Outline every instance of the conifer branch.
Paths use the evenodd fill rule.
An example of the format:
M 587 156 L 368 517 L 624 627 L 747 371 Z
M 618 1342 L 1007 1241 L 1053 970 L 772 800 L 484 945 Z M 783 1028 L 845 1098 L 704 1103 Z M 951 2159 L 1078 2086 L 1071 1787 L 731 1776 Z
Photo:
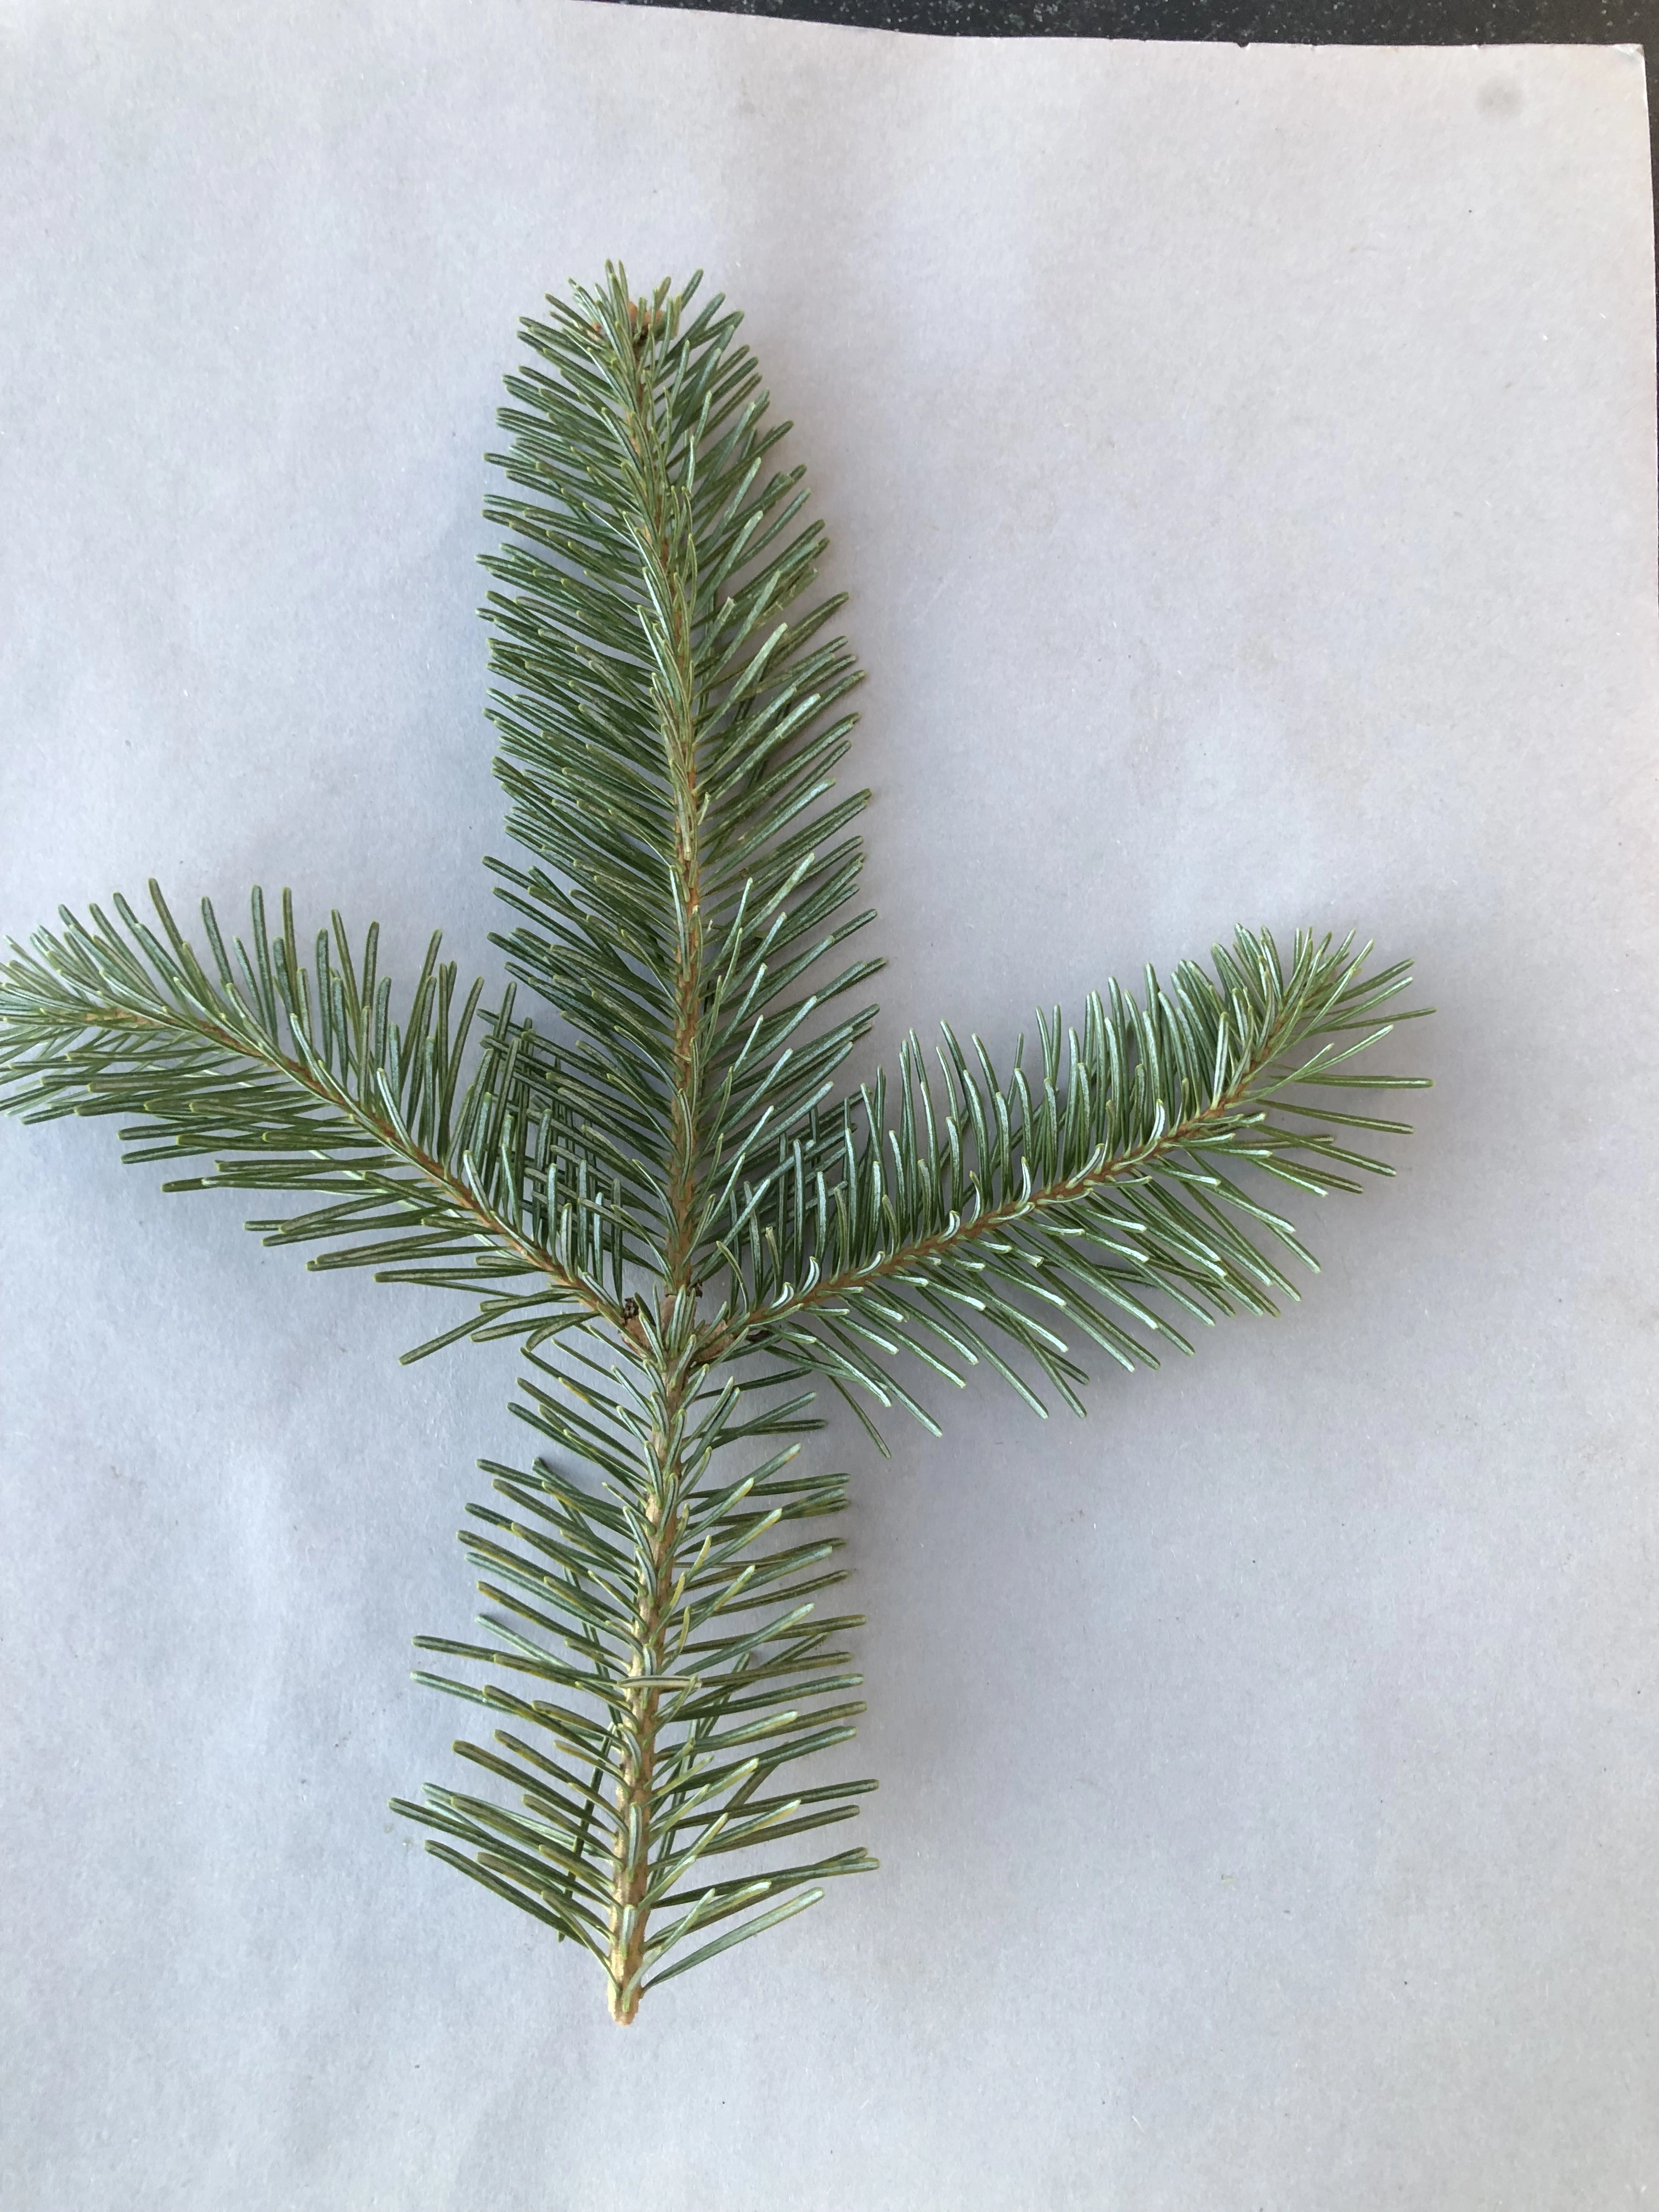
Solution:
M 417 1638 L 464 1671 L 419 1674 L 501 1723 L 456 1753 L 512 1801 L 435 1784 L 396 1809 L 428 1828 L 428 1850 L 595 1958 L 621 2023 L 652 1989 L 785 1922 L 875 1859 L 858 1848 L 774 1862 L 774 1846 L 852 1819 L 873 1781 L 795 1783 L 796 1765 L 853 1737 L 860 1680 L 837 1640 L 860 1620 L 814 1609 L 845 1575 L 823 1522 L 845 1508 L 847 1477 L 796 1467 L 819 1421 L 807 1382 L 828 1380 L 882 1443 L 860 1396 L 931 1417 L 894 1371 L 902 1353 L 955 1385 L 983 1363 L 1042 1412 L 1035 1379 L 1081 1412 L 1078 1334 L 1133 1369 L 1178 1327 L 1296 1295 L 1278 1255 L 1312 1262 L 1272 1193 L 1358 1188 L 1356 1174 L 1390 1172 L 1346 1133 L 1401 1135 L 1405 1125 L 1328 1105 L 1335 1089 L 1413 1085 L 1356 1066 L 1391 1029 L 1406 967 L 1370 973 L 1352 943 L 1242 932 L 1203 969 L 1090 999 L 1080 1033 L 1044 1017 L 1029 1070 L 1022 1041 L 1005 1083 L 981 1043 L 944 1031 L 938 1097 L 912 1033 L 896 1079 L 835 1097 L 836 1079 L 875 1016 L 860 994 L 880 962 L 854 957 L 864 792 L 835 796 L 860 670 L 830 624 L 842 600 L 808 597 L 824 544 L 798 466 L 782 470 L 757 371 L 719 298 L 692 312 L 696 284 L 636 299 L 617 269 L 522 328 L 533 362 L 508 379 L 507 494 L 486 509 L 510 538 L 487 562 L 497 766 L 519 859 L 489 862 L 514 925 L 497 939 L 511 976 L 547 1006 L 552 1034 L 514 1018 L 512 986 L 471 1040 L 482 985 L 460 1006 L 434 937 L 400 1024 L 370 930 L 359 961 L 337 917 L 302 962 L 289 900 L 273 939 L 258 892 L 234 958 L 204 902 L 205 962 L 153 890 L 160 934 L 118 901 L 118 929 L 96 908 L 0 963 L 0 1101 L 26 1115 L 127 1114 L 129 1158 L 213 1161 L 170 1189 L 227 1187 L 307 1194 L 307 1211 L 252 1224 L 273 1243 L 324 1243 L 313 1264 L 471 1293 L 477 1307 L 410 1358 L 462 1337 L 520 1342 L 522 1417 L 544 1449 L 528 1470 L 486 1461 L 498 1504 L 474 1506 L 461 1539 L 485 1603 L 477 1638 Z

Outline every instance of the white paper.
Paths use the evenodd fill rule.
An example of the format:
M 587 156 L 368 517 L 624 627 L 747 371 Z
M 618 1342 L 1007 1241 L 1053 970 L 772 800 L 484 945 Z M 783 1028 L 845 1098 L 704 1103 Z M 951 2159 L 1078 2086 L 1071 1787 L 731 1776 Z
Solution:
M 480 509 L 518 316 L 618 256 L 640 286 L 699 266 L 737 302 L 813 482 L 869 680 L 857 753 L 885 973 L 880 1049 L 945 1016 L 1003 1050 L 1042 1006 L 1205 950 L 1238 921 L 1349 929 L 1415 957 L 1434 1017 L 1399 1048 L 1434 1079 L 1393 1183 L 1303 1212 L 1325 1270 L 1279 1323 L 1235 1322 L 1154 1377 L 1100 1377 L 1088 1423 L 1036 1422 L 989 1381 L 943 1407 L 945 1441 L 896 1429 L 891 1467 L 842 1425 L 870 1714 L 858 1751 L 883 1786 L 858 1825 L 884 1870 L 610 2025 L 592 1966 L 429 1859 L 385 1801 L 451 1776 L 459 1711 L 408 1683 L 414 1632 L 465 1633 L 471 1581 L 453 1539 L 481 1455 L 522 1455 L 506 1352 L 396 1367 L 443 1303 L 301 1267 L 240 1234 L 238 1196 L 164 1200 L 100 1122 L 0 1129 L 6 1919 L 0 2202 L 21 2209 L 641 2207 L 869 2212 L 1615 2205 L 1656 2186 L 1655 1464 L 1656 626 L 1652 252 L 1642 58 L 1628 48 L 1390 52 L 922 40 L 718 16 L 459 0 L 419 9 L 22 9 L 0 33 L 0 927 L 161 878 L 182 908 L 291 883 L 305 915 L 379 916 L 398 975 L 439 924 L 465 968 L 495 968 L 483 853 L 503 848 L 485 723 Z

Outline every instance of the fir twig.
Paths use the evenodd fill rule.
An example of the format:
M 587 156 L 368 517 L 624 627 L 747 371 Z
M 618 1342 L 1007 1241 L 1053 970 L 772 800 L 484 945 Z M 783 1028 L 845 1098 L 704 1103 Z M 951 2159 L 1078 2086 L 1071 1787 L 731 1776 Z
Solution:
M 836 1079 L 875 1014 L 860 994 L 880 963 L 854 957 L 863 793 L 834 795 L 859 669 L 812 584 L 824 541 L 731 311 L 665 285 L 638 299 L 615 270 L 522 327 L 532 362 L 508 379 L 507 491 L 487 511 L 511 534 L 488 562 L 498 762 L 517 858 L 490 862 L 514 923 L 498 939 L 510 976 L 548 1008 L 549 1034 L 515 1017 L 512 985 L 483 1022 L 434 941 L 399 1020 L 371 928 L 357 957 L 337 915 L 303 960 L 289 899 L 273 937 L 256 890 L 248 937 L 228 948 L 205 902 L 200 953 L 151 885 L 155 928 L 125 906 L 38 935 L 0 969 L 0 1093 L 25 1116 L 120 1114 L 130 1159 L 210 1161 L 167 1189 L 222 1186 L 304 1194 L 303 1211 L 251 1224 L 272 1243 L 324 1243 L 312 1267 L 369 1266 L 380 1279 L 467 1292 L 474 1305 L 408 1357 L 463 1339 L 520 1340 L 523 1416 L 546 1449 L 527 1470 L 486 1462 L 496 1496 L 461 1534 L 487 1605 L 477 1638 L 419 1638 L 420 1649 L 473 1671 L 420 1674 L 501 1723 L 457 1753 L 514 1802 L 438 1786 L 397 1808 L 431 1830 L 430 1851 L 596 1957 L 616 2019 L 630 2022 L 645 1992 L 809 1907 L 831 1876 L 874 1867 L 862 1849 L 724 1870 L 729 1861 L 850 1820 L 872 1781 L 796 1783 L 796 1765 L 852 1738 L 860 1680 L 837 1640 L 860 1620 L 815 1611 L 836 1583 L 846 1476 L 798 1469 L 800 1439 L 821 1427 L 808 1382 L 827 1381 L 883 1443 L 860 1399 L 933 1418 L 898 1372 L 904 1356 L 952 1385 L 984 1363 L 1041 1413 L 1044 1387 L 1080 1413 L 1079 1338 L 1131 1370 L 1222 1314 L 1273 1313 L 1306 1254 L 1278 1194 L 1348 1189 L 1388 1164 L 1354 1146 L 1406 1125 L 1328 1103 L 1332 1091 L 1411 1087 L 1363 1058 L 1392 1028 L 1408 971 L 1331 939 L 1247 932 L 1133 997 L 1111 984 L 1069 1029 L 1055 1009 L 1000 1078 L 984 1044 L 944 1031 L 935 1079 L 913 1033 L 896 1073 L 836 1097 Z

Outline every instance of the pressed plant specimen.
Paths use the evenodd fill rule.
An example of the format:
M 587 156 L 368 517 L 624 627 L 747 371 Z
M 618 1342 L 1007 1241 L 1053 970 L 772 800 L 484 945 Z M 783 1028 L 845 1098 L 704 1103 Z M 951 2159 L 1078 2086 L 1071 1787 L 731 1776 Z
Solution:
M 825 1616 L 847 1478 L 799 1464 L 820 1382 L 842 1394 L 880 1446 L 866 1402 L 932 1419 L 911 1389 L 917 1371 L 952 1386 L 983 1363 L 1040 1412 L 1044 1389 L 1080 1412 L 1079 1338 L 1131 1370 L 1220 1314 L 1269 1311 L 1302 1248 L 1273 1192 L 1358 1188 L 1353 1170 L 1389 1171 L 1352 1144 L 1405 1125 L 1332 1105 L 1332 1092 L 1409 1085 L 1355 1063 L 1384 1034 L 1407 969 L 1308 933 L 1288 952 L 1250 931 L 1132 995 L 1111 983 L 1069 1028 L 1056 1009 L 1000 1074 L 983 1044 L 943 1031 L 933 1069 L 912 1031 L 891 1078 L 836 1087 L 876 1012 L 862 995 L 879 962 L 856 956 L 860 793 L 834 796 L 859 670 L 811 586 L 824 543 L 731 311 L 665 284 L 637 299 L 618 270 L 522 326 L 532 363 L 508 378 L 507 489 L 486 511 L 509 535 L 490 560 L 494 721 L 515 860 L 489 862 L 514 922 L 497 940 L 509 975 L 485 1012 L 432 944 L 410 998 L 395 1008 L 371 926 L 356 950 L 343 920 L 303 944 L 288 896 L 274 927 L 256 889 L 247 935 L 229 944 L 205 901 L 198 949 L 151 884 L 153 923 L 121 900 L 12 949 L 0 989 L 0 1082 L 25 1117 L 119 1114 L 130 1159 L 207 1162 L 170 1190 L 223 1186 L 300 1195 L 301 1211 L 250 1224 L 273 1244 L 324 1243 L 311 1263 L 468 1295 L 463 1316 L 407 1357 L 463 1340 L 517 1341 L 524 1416 L 544 1447 L 528 1469 L 484 1463 L 497 1496 L 462 1535 L 487 1601 L 483 1639 L 417 1638 L 465 1671 L 419 1677 L 482 1707 L 490 1741 L 455 1746 L 493 1796 L 436 1786 L 398 1809 L 432 1830 L 428 1849 L 596 1957 L 617 2021 L 632 2021 L 644 1992 L 816 1902 L 826 1879 L 875 1865 L 860 1848 L 774 1863 L 769 1849 L 854 1817 L 869 1780 L 797 1783 L 798 1764 L 852 1737 L 859 1680 L 837 1643 L 857 1619 Z

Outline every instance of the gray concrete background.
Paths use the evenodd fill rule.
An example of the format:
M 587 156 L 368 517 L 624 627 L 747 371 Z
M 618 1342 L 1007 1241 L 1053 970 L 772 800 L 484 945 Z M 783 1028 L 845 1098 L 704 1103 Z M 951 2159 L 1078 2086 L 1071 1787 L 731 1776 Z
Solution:
M 307 915 L 380 915 L 399 973 L 437 921 L 465 964 L 491 962 L 482 853 L 501 844 L 483 703 L 481 462 L 519 314 L 618 253 L 641 283 L 702 264 L 740 305 L 828 520 L 869 681 L 858 751 L 886 974 L 883 1042 L 945 1014 L 1005 1045 L 1041 1003 L 1202 950 L 1237 921 L 1350 927 L 1416 957 L 1437 1015 L 1401 1051 L 1434 1078 L 1395 1182 L 1307 1217 L 1325 1269 L 1285 1319 L 1218 1329 L 1191 1366 L 1097 1385 L 1090 1421 L 1039 1424 L 987 1382 L 878 1465 L 849 1423 L 823 1444 L 853 1461 L 877 1877 L 659 1996 L 619 2035 L 590 1966 L 427 1858 L 383 1801 L 448 1774 L 456 1712 L 407 1684 L 411 1633 L 463 1630 L 471 1592 L 453 1536 L 479 1453 L 517 1453 L 506 1355 L 395 1367 L 437 1308 L 260 1249 L 234 1196 L 165 1202 L 98 1123 L 0 1131 L 4 1945 L 0 2202 L 21 2212 L 193 2207 L 1003 2212 L 1607 2208 L 1656 2197 L 1655 1471 L 1656 630 L 1652 261 L 1642 60 L 1620 50 L 1340 51 L 942 42 L 730 18 L 488 1 L 465 8 L 10 8 L 0 21 L 0 927 L 161 875 L 179 905 L 291 883 Z

